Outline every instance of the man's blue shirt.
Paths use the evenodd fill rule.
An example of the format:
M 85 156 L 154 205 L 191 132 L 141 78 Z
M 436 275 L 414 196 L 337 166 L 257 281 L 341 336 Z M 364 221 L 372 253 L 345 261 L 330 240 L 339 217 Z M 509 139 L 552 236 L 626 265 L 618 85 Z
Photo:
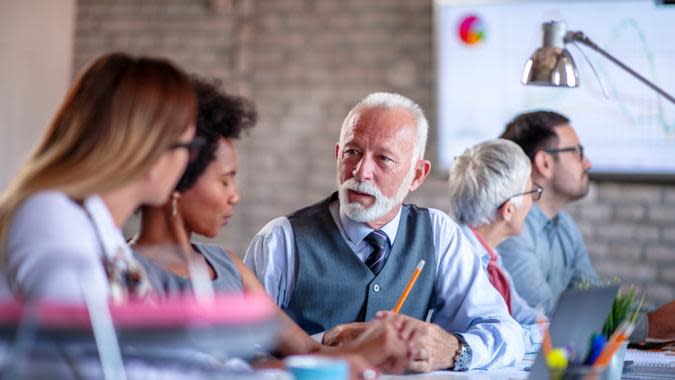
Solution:
M 592 265 L 581 234 L 578 228 L 569 214 L 562 210 L 551 220 L 534 204 L 524 223 L 520 234 L 504 241 L 498 248 L 502 258 L 503 264 L 511 276 L 518 292 L 530 305 L 535 306 L 541 305 L 549 315 L 561 293 L 568 288 L 585 281 L 595 284 L 600 282 L 599 278 Z

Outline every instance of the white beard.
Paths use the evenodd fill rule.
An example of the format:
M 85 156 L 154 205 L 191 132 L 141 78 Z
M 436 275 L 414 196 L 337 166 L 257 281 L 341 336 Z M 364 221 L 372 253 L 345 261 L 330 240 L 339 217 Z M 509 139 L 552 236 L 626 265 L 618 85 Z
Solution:
M 374 183 L 370 182 L 360 182 L 353 178 L 351 178 L 342 183 L 338 183 L 338 195 L 341 208 L 350 219 L 359 222 L 367 223 L 375 220 L 381 217 L 401 203 L 407 194 L 414 178 L 415 170 L 413 166 L 393 197 L 386 197 Z M 348 195 L 348 190 L 353 190 L 373 196 L 375 200 L 374 204 L 369 207 L 365 207 L 361 204 L 357 202 L 349 202 Z

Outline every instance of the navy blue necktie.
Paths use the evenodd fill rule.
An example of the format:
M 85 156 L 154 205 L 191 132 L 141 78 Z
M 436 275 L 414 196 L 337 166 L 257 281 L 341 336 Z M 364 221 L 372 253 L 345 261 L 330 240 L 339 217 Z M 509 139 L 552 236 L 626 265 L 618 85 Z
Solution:
M 364 262 L 375 275 L 379 273 L 385 264 L 389 254 L 390 250 L 388 238 L 386 234 L 379 230 L 374 230 L 363 239 L 366 241 L 372 246 L 373 250 Z

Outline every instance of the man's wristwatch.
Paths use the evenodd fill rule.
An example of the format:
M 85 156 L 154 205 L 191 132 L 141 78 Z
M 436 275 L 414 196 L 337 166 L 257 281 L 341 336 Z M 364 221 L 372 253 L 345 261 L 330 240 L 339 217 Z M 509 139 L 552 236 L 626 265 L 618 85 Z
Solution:
M 453 335 L 459 340 L 460 346 L 456 353 L 454 360 L 454 365 L 450 370 L 457 371 L 467 371 L 470 365 L 472 357 L 472 351 L 470 347 L 466 341 L 462 336 L 463 335 L 455 334 Z

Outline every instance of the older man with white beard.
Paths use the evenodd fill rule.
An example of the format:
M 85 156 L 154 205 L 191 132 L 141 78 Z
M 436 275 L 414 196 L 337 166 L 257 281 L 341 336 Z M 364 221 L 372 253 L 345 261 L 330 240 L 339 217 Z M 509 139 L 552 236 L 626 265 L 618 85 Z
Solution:
M 416 356 L 410 358 L 409 370 L 422 372 L 440 369 L 462 370 L 510 365 L 521 359 L 524 351 L 521 327 L 510 317 L 503 299 L 491 284 L 481 267 L 480 260 L 454 222 L 444 212 L 401 203 L 406 195 L 420 186 L 430 171 L 430 164 L 424 157 L 428 125 L 420 106 L 400 95 L 387 93 L 374 93 L 365 98 L 349 112 L 342 126 L 336 147 L 338 191 L 322 201 L 270 222 L 254 237 L 244 261 L 256 274 L 270 295 L 285 312 L 311 335 L 331 330 L 323 337 L 326 344 L 340 344 L 367 330 L 368 321 L 374 318 L 392 318 Z M 426 260 L 426 265 L 398 315 L 388 312 L 395 304 L 420 260 Z

